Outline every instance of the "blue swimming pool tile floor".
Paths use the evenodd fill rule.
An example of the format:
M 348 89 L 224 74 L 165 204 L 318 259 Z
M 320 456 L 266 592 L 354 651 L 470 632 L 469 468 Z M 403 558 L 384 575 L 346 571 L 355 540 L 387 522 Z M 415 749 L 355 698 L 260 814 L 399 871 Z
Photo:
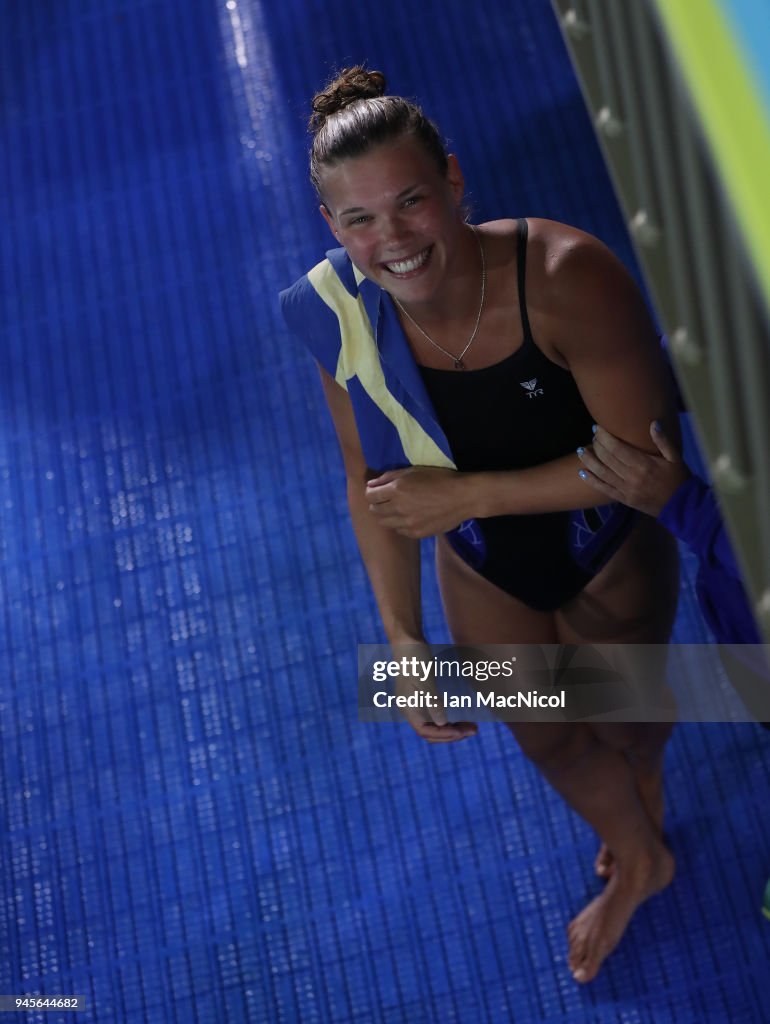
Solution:
M 590 872 L 597 841 L 543 784 L 501 727 L 485 725 L 476 740 L 433 750 L 404 727 L 356 721 L 356 644 L 382 638 L 347 518 L 339 455 L 314 368 L 279 321 L 275 294 L 316 261 L 329 243 L 305 179 L 307 98 L 337 65 L 364 58 L 385 69 L 395 90 L 420 96 L 462 157 L 476 219 L 518 213 L 567 220 L 599 234 L 630 262 L 631 252 L 547 1 L 402 4 L 213 2 L 65 0 L 9 8 L 0 41 L 2 92 L 0 304 L 0 993 L 84 994 L 85 1012 L 8 1014 L 28 1022 L 415 1024 L 692 1024 L 767 1021 L 762 988 L 770 936 L 758 906 L 770 863 L 770 834 L 762 813 L 770 787 L 767 737 L 756 725 L 683 725 L 676 731 L 667 760 L 668 833 L 681 868 L 670 890 L 644 907 L 596 983 L 578 989 L 565 969 L 565 925 L 600 886 Z M 693 563 L 685 557 L 677 641 L 706 641 L 692 591 Z M 426 549 L 425 616 L 431 639 L 446 637 Z

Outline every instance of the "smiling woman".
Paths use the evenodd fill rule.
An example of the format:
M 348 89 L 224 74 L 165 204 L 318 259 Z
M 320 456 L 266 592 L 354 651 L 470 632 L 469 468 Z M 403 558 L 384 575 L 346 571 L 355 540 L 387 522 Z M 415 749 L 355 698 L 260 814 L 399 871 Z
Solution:
M 678 569 L 674 542 L 656 523 L 618 504 L 599 505 L 595 491 L 579 477 L 578 447 L 590 443 L 592 422 L 600 422 L 632 445 L 650 450 L 649 421 L 661 419 L 677 437 L 673 396 L 650 316 L 627 271 L 597 239 L 566 225 L 542 219 L 503 219 L 471 226 L 463 208 L 464 181 L 458 158 L 445 150 L 437 129 L 414 103 L 385 93 L 384 75 L 358 67 L 344 71 L 313 99 L 311 173 L 322 215 L 340 246 L 281 295 L 286 321 L 315 356 L 341 447 L 352 523 L 390 644 L 423 644 L 419 539 L 435 535 L 438 578 L 448 625 L 455 643 L 666 643 L 677 605 Z M 662 762 L 671 725 L 613 725 L 510 723 L 511 732 L 545 777 L 604 840 L 595 867 L 608 885 L 569 925 L 569 965 L 577 981 L 593 979 L 641 902 L 670 883 L 675 863 L 662 838 Z M 475 734 L 473 723 L 449 723 L 441 707 L 404 710 L 417 734 L 430 742 L 450 742 Z M 657 697 L 661 707 L 671 707 L 661 676 Z

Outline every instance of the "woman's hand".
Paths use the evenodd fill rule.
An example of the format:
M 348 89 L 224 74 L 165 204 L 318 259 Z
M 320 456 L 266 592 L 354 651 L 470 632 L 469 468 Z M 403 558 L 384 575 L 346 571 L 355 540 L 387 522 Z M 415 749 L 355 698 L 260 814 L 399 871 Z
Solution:
M 429 467 L 410 467 L 400 470 L 389 471 L 369 481 L 365 492 L 370 512 L 380 524 L 408 537 L 418 539 L 447 532 L 473 516 L 470 506 L 471 489 L 469 485 L 470 476 L 453 470 Z
M 419 708 L 399 708 L 400 713 L 412 727 L 418 736 L 430 743 L 446 743 L 460 740 L 476 735 L 478 728 L 475 722 L 449 722 L 443 704 L 443 695 L 436 685 L 432 671 L 427 679 L 399 675 L 394 680 L 393 692 L 398 696 L 409 697 L 416 693 L 429 694 L 429 703 L 434 706 Z M 407 640 L 392 644 L 391 649 L 393 658 L 399 660 L 406 658 L 408 663 L 414 656 L 421 662 L 433 663 L 433 656 L 430 646 L 423 640 Z
M 583 480 L 612 499 L 654 517 L 658 515 L 682 483 L 691 476 L 691 472 L 656 421 L 651 424 L 650 435 L 661 455 L 649 454 L 623 442 L 599 426 L 596 431 L 592 447 L 577 450 L 583 466 L 579 473 Z

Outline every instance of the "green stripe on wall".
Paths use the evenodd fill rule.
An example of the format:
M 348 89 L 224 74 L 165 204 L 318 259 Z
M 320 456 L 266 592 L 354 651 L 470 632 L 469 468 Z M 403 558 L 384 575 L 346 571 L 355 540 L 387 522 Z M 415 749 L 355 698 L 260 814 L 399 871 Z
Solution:
M 656 0 L 659 15 L 684 76 L 705 132 L 723 183 L 748 246 L 766 302 L 770 308 L 770 202 L 767 183 L 770 178 L 770 112 L 763 105 L 760 90 L 754 81 L 730 22 L 714 0 Z

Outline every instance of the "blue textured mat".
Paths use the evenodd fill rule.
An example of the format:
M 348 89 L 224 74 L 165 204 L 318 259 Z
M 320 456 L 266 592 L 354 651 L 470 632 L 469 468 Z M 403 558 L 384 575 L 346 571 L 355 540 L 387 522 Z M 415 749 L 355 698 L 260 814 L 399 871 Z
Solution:
M 590 229 L 632 259 L 547 0 L 401 3 L 182 3 L 177 0 L 44 0 L 6 6 L 0 49 L 2 84 L 0 402 L 0 764 L 0 993 L 85 994 L 85 1013 L 8 1015 L 29 1022 L 360 1022 L 529 1022 L 650 1024 L 761 1021 L 770 929 L 757 910 L 770 861 L 767 742 L 758 727 L 680 727 L 669 749 L 669 830 L 681 871 L 670 891 L 643 908 L 596 983 L 577 989 L 565 969 L 565 925 L 599 885 L 589 872 L 596 840 L 541 782 L 502 728 L 484 727 L 478 740 L 442 749 L 420 744 L 406 727 L 359 725 L 355 705 L 355 645 L 381 636 L 347 520 L 339 457 L 314 370 L 277 320 L 275 293 L 311 265 L 329 243 L 304 176 L 307 99 L 335 66 L 364 58 L 387 71 L 393 89 L 419 96 L 461 155 L 476 216 L 545 215 Z M 677 640 L 704 640 L 687 566 Z M 444 637 L 434 584 L 427 577 L 426 615 L 432 637 Z

